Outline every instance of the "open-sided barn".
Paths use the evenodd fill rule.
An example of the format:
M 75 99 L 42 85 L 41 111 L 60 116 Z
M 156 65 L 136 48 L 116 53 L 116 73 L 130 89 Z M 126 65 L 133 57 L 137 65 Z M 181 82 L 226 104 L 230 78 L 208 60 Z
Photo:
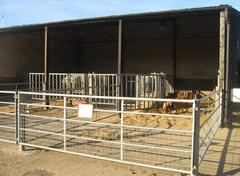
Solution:
M 214 7 L 186 9 L 159 12 L 106 17 L 67 21 L 11 27 L 0 29 L 1 57 L 1 80 L 8 80 L 15 79 L 17 75 L 30 72 L 44 72 L 44 57 L 47 57 L 48 72 L 80 72 L 111 73 L 142 73 L 163 72 L 173 77 L 174 87 L 178 88 L 213 89 L 219 84 L 217 80 L 218 74 L 221 80 L 226 78 L 227 70 L 229 70 L 229 79 L 233 82 L 238 79 L 237 66 L 238 68 L 238 52 L 239 39 L 238 35 L 239 13 L 234 9 L 226 5 Z M 230 69 L 222 69 L 228 64 Z M 226 58 L 230 58 L 228 62 Z
M 209 130 L 215 132 L 221 116 L 222 125 L 229 113 L 228 108 L 230 101 L 230 90 L 239 86 L 240 82 L 240 26 L 240 13 L 233 7 L 226 5 L 219 6 L 165 11 L 94 18 L 10 27 L 0 29 L 0 82 L 5 83 L 14 83 L 23 81 L 27 77 L 29 81 L 30 90 L 46 91 L 52 89 L 58 89 L 66 94 L 58 94 L 54 95 L 39 93 L 19 93 L 19 109 L 16 108 L 16 119 L 20 121 L 24 117 L 24 125 L 20 124 L 18 128 L 20 137 L 24 136 L 19 143 L 25 145 L 36 146 L 49 149 L 49 145 L 44 147 L 39 144 L 29 144 L 27 140 L 34 141 L 30 134 L 29 139 L 25 139 L 26 132 L 39 133 L 39 129 L 28 129 L 26 124 L 30 123 L 26 117 L 35 117 L 40 118 L 41 113 L 28 109 L 33 106 L 41 106 L 32 103 L 34 98 L 45 97 L 44 101 L 49 101 L 44 108 L 59 108 L 52 100 L 57 97 L 64 103 L 60 105 L 64 114 L 64 146 L 53 146 L 55 151 L 62 147 L 65 152 L 70 144 L 78 143 L 65 138 L 79 135 L 70 130 L 71 135 L 68 136 L 67 122 L 68 101 L 80 101 L 72 88 L 67 86 L 69 80 L 74 82 L 74 89 L 78 86 L 83 87 L 87 84 L 82 80 L 82 76 L 87 75 L 88 81 L 88 93 L 82 93 L 88 101 L 95 103 L 116 104 L 118 108 L 113 111 L 104 109 L 96 110 L 98 112 L 109 112 L 121 114 L 121 122 L 111 124 L 113 128 L 120 128 L 120 136 L 112 132 L 103 131 L 112 135 L 110 139 L 100 134 L 98 127 L 98 132 L 86 137 L 81 132 L 81 136 L 85 140 L 110 143 L 117 146 L 113 151 L 118 150 L 118 144 L 121 152 L 119 161 L 136 165 L 135 161 L 129 160 L 124 161 L 124 149 L 132 145 L 134 152 L 139 147 L 157 149 L 158 145 L 154 143 L 149 146 L 139 142 L 145 141 L 149 142 L 146 136 L 151 135 L 144 131 L 144 138 L 136 142 L 133 136 L 127 135 L 133 133 L 137 137 L 139 132 L 128 129 L 125 136 L 124 128 L 136 128 L 140 130 L 141 125 L 133 123 L 130 116 L 123 121 L 124 110 L 145 107 L 145 101 L 151 101 L 146 107 L 156 107 L 160 101 L 166 107 L 171 100 L 175 105 L 169 104 L 175 108 L 177 103 L 182 103 L 187 110 L 186 103 L 192 103 L 191 110 L 193 118 L 192 122 L 185 121 L 180 125 L 176 122 L 182 128 L 188 129 L 190 122 L 194 137 L 185 135 L 184 141 L 189 140 L 186 146 L 191 146 L 191 155 L 186 161 L 182 158 L 179 168 L 174 165 L 164 165 L 160 160 L 158 165 L 140 162 L 137 165 L 194 174 L 198 164 L 198 154 L 203 157 L 210 143 L 205 141 L 206 137 L 199 141 L 199 136 L 209 135 Z M 181 100 L 153 99 L 157 98 L 165 98 L 167 93 L 185 90 L 195 92 L 210 91 L 214 93 L 199 100 Z M 195 120 L 201 117 L 197 112 L 205 108 L 207 112 L 211 109 L 208 120 Z M 188 151 L 183 151 L 182 146 L 170 146 L 171 151 L 183 153 Z M 83 122 L 92 125 L 106 125 L 110 121 L 96 122 Z M 170 127 L 161 126 L 161 122 L 156 122 L 161 129 L 174 127 L 173 122 L 168 122 Z M 161 111 L 151 110 L 153 117 L 158 116 Z M 70 128 L 75 128 L 74 124 L 77 120 L 69 120 Z M 180 92 L 175 95 L 187 99 L 184 92 Z M 146 130 L 155 130 L 149 121 L 150 126 L 145 125 Z M 173 119 L 179 115 L 171 114 L 164 115 Z M 133 112 L 125 113 L 140 113 L 140 115 L 152 115 L 145 112 Z M 162 90 L 163 79 L 167 81 L 164 88 L 169 90 Z M 57 130 L 48 134 L 59 136 Z M 111 160 L 115 161 L 117 156 L 112 153 Z M 211 99 L 207 107 L 203 101 Z M 213 111 L 209 104 L 213 105 L 217 111 Z M 160 142 L 159 146 L 164 146 L 167 142 Z M 168 155 L 167 162 L 174 158 Z M 165 113 L 169 113 L 172 107 L 168 108 Z M 103 155 L 93 154 L 102 159 Z M 184 114 L 179 116 L 189 117 L 189 115 Z M 153 98 L 140 100 L 136 98 Z M 81 85 L 75 85 L 78 80 Z M 72 77 L 68 79 L 68 76 L 72 73 Z M 195 99 L 192 94 L 190 99 Z M 220 106 L 215 106 L 217 101 Z M 97 108 L 103 108 L 98 104 Z M 124 136 L 127 142 L 124 144 Z M 159 155 L 167 155 L 165 152 Z M 157 137 L 161 138 L 160 132 Z M 119 139 L 120 143 L 114 142 Z M 118 78 L 118 74 L 123 76 Z M 189 131 L 180 131 L 186 133 Z

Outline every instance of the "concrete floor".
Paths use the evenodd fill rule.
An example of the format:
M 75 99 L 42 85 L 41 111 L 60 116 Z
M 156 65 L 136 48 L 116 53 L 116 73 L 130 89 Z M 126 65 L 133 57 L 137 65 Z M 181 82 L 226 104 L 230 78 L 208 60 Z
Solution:
M 206 154 L 203 161 L 200 166 L 200 175 L 206 176 L 210 175 L 225 176 L 239 175 L 240 176 L 240 126 L 234 126 L 236 127 L 219 129 L 212 144 L 209 148 L 208 152 Z

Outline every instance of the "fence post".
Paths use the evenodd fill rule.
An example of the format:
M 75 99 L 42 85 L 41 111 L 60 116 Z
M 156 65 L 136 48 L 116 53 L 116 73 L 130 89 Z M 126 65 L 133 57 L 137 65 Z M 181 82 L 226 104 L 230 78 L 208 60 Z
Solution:
M 33 86 L 32 85 L 33 83 L 31 73 L 28 74 L 29 87 L 29 91 L 33 91 L 32 88 Z
M 220 110 L 221 125 L 221 128 L 224 128 L 225 126 L 224 111 L 224 99 L 223 95 L 224 97 L 223 90 L 220 90 L 219 102 Z
M 18 135 L 18 142 L 19 146 L 19 151 L 23 151 L 25 150 L 25 146 L 21 144 L 19 144 L 20 143 L 23 141 L 24 143 L 25 141 L 25 131 L 24 131 L 25 129 L 25 116 L 21 117 L 21 109 L 20 105 L 21 99 L 19 92 L 18 94 L 18 104 L 17 117 L 18 115 L 17 119 L 18 117 L 17 128 L 16 128 Z M 22 123 L 22 126 L 21 126 L 24 130 L 22 130 L 22 134 L 20 134 L 20 123 Z
M 135 97 L 138 98 L 139 96 L 139 77 L 140 76 L 136 75 L 135 86 L 136 91 L 135 89 L 136 93 L 135 91 Z M 139 105 L 139 101 L 136 101 L 135 107 L 136 109 L 140 108 Z
M 18 120 L 19 122 L 18 117 L 18 106 L 19 108 L 18 101 L 18 91 L 16 90 L 14 95 L 15 105 L 15 132 L 16 144 L 20 143 L 19 142 L 19 138 L 18 127 Z
M 199 156 L 199 143 L 200 133 L 199 135 L 200 127 L 200 104 L 198 99 L 195 99 L 193 103 L 193 114 L 192 131 L 193 131 L 192 136 L 192 151 L 191 162 L 192 160 L 191 167 L 191 171 L 194 176 L 198 175 Z
M 123 84 L 122 79 L 122 75 L 121 74 L 117 74 L 117 97 L 118 97 L 122 96 L 121 92 L 122 94 L 122 82 Z M 121 111 L 121 100 L 117 100 L 117 110 L 120 111 Z M 120 113 L 120 117 L 121 119 L 121 115 Z
M 64 112 L 63 116 L 64 120 L 63 118 L 64 122 L 63 127 L 64 128 L 63 131 L 64 135 L 63 133 L 64 140 L 63 138 L 64 142 L 63 140 L 64 147 L 64 151 L 66 151 L 66 123 L 67 115 L 67 111 L 66 106 L 67 108 L 67 103 L 66 96 L 64 96 L 64 108 L 63 112 L 64 110 L 63 114 Z
M 87 76 L 88 80 L 87 78 L 88 83 L 87 81 L 88 85 L 88 95 L 93 95 L 93 90 L 92 92 L 93 86 L 92 81 L 93 83 L 92 78 L 94 75 L 92 74 L 87 74 Z
M 124 112 L 123 114 L 124 110 L 124 100 L 121 100 L 121 116 L 120 114 L 121 118 L 121 124 L 120 139 L 121 148 L 120 151 L 120 159 L 122 162 L 123 158 L 123 136 L 124 138 L 123 133 L 124 118 Z

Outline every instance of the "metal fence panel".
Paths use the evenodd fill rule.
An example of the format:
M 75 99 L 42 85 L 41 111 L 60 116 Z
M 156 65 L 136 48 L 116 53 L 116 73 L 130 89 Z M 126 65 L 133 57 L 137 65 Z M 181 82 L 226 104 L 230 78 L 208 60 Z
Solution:
M 201 114 L 201 123 L 199 127 L 199 164 L 201 163 L 208 149 L 208 148 L 212 142 L 216 133 L 218 129 L 221 125 L 222 114 L 222 104 L 223 98 L 222 91 L 217 91 L 201 99 L 200 98 Z
M 79 155 L 148 167 L 191 174 L 195 174 L 217 131 L 221 124 L 223 104 L 223 96 L 221 91 L 215 92 L 198 100 L 189 100 L 167 99 L 161 98 L 164 91 L 164 79 L 155 75 L 120 75 L 121 82 L 120 86 L 118 82 L 119 77 L 115 74 L 61 74 L 51 74 L 49 88 L 53 91 L 50 93 L 39 93 L 43 88 L 44 78 L 43 74 L 33 74 L 28 78 L 32 81 L 29 85 L 31 92 L 6 91 L 0 90 L 0 140 L 30 146 L 70 153 Z M 86 104 L 92 104 L 94 108 L 92 119 L 77 117 L 78 109 L 72 102 L 84 100 Z M 166 112 L 161 108 L 164 103 L 168 103 L 172 104 L 176 107 L 183 107 L 178 111 Z M 129 96 L 125 98 L 119 97 L 119 93 L 123 96 Z M 190 104 L 192 108 L 187 108 L 186 104 Z M 50 101 L 46 104 L 44 97 Z M 28 86 L 22 85 L 24 89 Z
M 159 108 L 141 110 L 129 109 L 126 102 L 132 101 L 136 101 L 141 104 L 144 101 L 169 102 L 187 104 L 192 104 L 193 100 L 175 100 L 150 98 L 146 99 L 142 98 L 124 98 L 116 97 L 58 94 L 26 92 L 19 92 L 19 132 L 21 145 L 37 147 L 80 155 L 96 158 L 143 166 L 191 174 L 192 150 L 192 123 L 193 115 L 191 110 L 187 113 L 178 114 L 174 113 L 170 114 L 163 112 L 158 112 Z M 84 98 L 89 103 L 94 105 L 93 117 L 89 119 L 77 117 L 78 108 L 71 105 L 71 101 Z M 56 96 L 63 97 L 58 101 L 50 101 L 49 105 L 45 105 L 40 101 L 32 99 L 32 94 L 48 96 Z M 113 100 L 120 101 L 120 107 L 108 105 L 104 105 L 100 103 L 93 103 L 91 99 L 99 99 L 99 102 Z
M 152 74 L 102 74 L 90 73 L 86 74 L 80 73 L 49 73 L 49 83 L 48 90 L 44 90 L 44 73 L 30 73 L 29 78 L 30 90 L 36 92 L 40 92 L 45 91 L 53 93 L 62 93 L 82 95 L 105 96 L 112 96 L 131 97 L 154 98 L 163 98 L 166 94 L 166 86 L 169 86 L 166 79 L 166 75 L 154 73 Z M 128 102 L 129 108 L 145 108 L 150 107 L 153 105 L 145 103 L 141 104 L 137 104 L 133 102 Z M 101 100 L 101 102 L 97 99 L 93 99 L 92 101 L 99 103 L 117 105 L 117 102 L 114 100 Z M 45 99 L 41 96 L 33 95 L 35 99 Z M 48 97 L 52 100 L 55 99 L 59 99 L 59 97 Z M 117 82 L 119 78 L 120 82 Z
M 17 137 L 17 135 L 16 130 L 17 132 L 16 126 L 17 122 L 16 113 L 17 109 L 16 104 L 17 106 L 16 97 L 16 92 L 14 91 L 0 91 L 0 141 L 4 141 L 14 143 L 16 143 Z
M 215 92 L 198 100 L 187 100 L 156 98 L 155 90 L 159 90 L 155 82 L 155 77 L 128 76 L 122 77 L 132 90 L 136 90 L 137 80 L 143 80 L 150 84 L 147 88 L 141 89 L 151 89 L 152 94 L 147 99 L 140 96 L 141 91 L 138 91 L 140 97 L 116 97 L 118 86 L 113 86 L 118 81 L 115 75 L 100 75 L 93 74 L 86 79 L 85 75 L 75 75 L 81 84 L 77 85 L 87 91 L 82 95 L 78 93 L 74 93 L 72 89 L 66 89 L 63 91 L 71 91 L 66 94 L 12 91 L 0 91 L 0 140 L 8 142 L 17 143 L 23 146 L 30 146 L 107 160 L 172 171 L 190 174 L 197 174 L 197 170 L 217 131 L 221 124 L 223 99 L 222 91 Z M 86 118 L 78 117 L 78 107 L 73 103 L 75 101 L 94 106 L 92 119 Z M 162 105 L 169 102 L 180 109 L 169 112 L 164 111 Z M 136 94 L 136 92 L 127 90 L 124 95 Z M 35 97 L 46 97 L 50 101 L 46 104 L 44 100 Z M 58 83 L 54 82 L 49 88 L 54 89 Z M 98 96 L 91 95 L 94 91 Z
M 88 79 L 88 94 L 84 94 L 86 95 L 105 96 L 118 96 L 117 93 L 119 85 L 117 83 L 117 75 L 115 74 L 89 74 L 87 75 Z M 115 100 L 103 99 L 94 99 L 91 101 L 98 103 L 108 104 L 112 104 L 115 105 L 116 103 L 116 101 Z
M 42 92 L 44 88 L 44 73 L 29 73 L 29 90 L 35 92 Z M 39 95 L 33 95 L 33 98 L 36 99 L 43 99 L 43 96 Z

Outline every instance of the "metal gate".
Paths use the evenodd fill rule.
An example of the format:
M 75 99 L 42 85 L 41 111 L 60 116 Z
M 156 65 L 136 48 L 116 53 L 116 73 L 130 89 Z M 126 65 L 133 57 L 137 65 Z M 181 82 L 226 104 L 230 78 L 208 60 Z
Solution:
M 199 165 L 200 165 L 208 149 L 208 148 L 212 142 L 217 131 L 221 125 L 221 121 L 223 117 L 222 118 L 223 92 L 221 91 L 216 91 L 218 92 L 213 92 L 213 93 L 200 99 L 199 101 L 201 109 L 200 110 L 200 115 L 201 119 L 200 120 L 201 122 L 199 128 Z
M 223 97 L 221 91 L 215 92 L 200 99 L 191 100 L 147 98 L 131 98 L 83 95 L 57 94 L 49 93 L 13 91 L 0 91 L 0 140 L 8 142 L 17 143 L 23 148 L 28 146 L 52 150 L 101 159 L 136 165 L 189 174 L 197 175 L 198 168 L 221 123 L 222 113 L 222 105 Z M 71 101 L 85 99 L 85 105 L 93 108 L 91 117 L 79 116 L 79 107 L 71 105 Z M 156 106 L 140 109 L 134 108 L 128 109 L 128 102 L 135 102 L 138 104 L 148 103 Z M 179 108 L 168 112 L 164 111 L 156 105 L 170 102 Z M 53 100 L 47 105 L 41 100 L 35 99 L 33 95 L 37 96 L 52 97 L 58 97 L 58 99 Z M 119 102 L 118 107 L 99 103 L 91 101 L 98 98 L 98 102 L 111 101 L 113 100 Z
M 163 98 L 169 92 L 165 91 L 170 89 L 165 87 L 168 86 L 166 78 L 166 75 L 162 73 L 158 74 L 157 73 L 149 74 L 102 74 L 90 73 L 86 74 L 82 73 L 73 73 L 69 74 L 65 73 L 49 73 L 48 87 L 46 91 L 53 93 L 62 93 L 82 95 L 105 96 L 131 97 L 154 98 Z M 39 92 L 45 91 L 44 73 L 29 73 L 29 83 L 30 91 Z M 105 100 L 101 100 L 102 102 L 97 103 L 112 104 L 118 103 L 114 100 Z M 37 99 L 42 99 L 45 97 L 33 95 Z M 60 97 L 48 97 L 52 100 Z M 134 106 L 138 106 L 139 105 L 130 103 Z M 93 99 L 93 101 L 98 101 L 97 99 Z
M 60 94 L 25 92 L 19 92 L 19 144 L 23 146 L 29 146 L 69 153 L 96 158 L 154 168 L 191 174 L 196 165 L 193 153 L 199 149 L 194 145 L 194 141 L 198 138 L 194 130 L 195 122 L 198 117 L 195 108 L 195 100 L 158 99 L 144 98 L 126 98 L 114 97 Z M 136 109 L 129 110 L 125 101 L 146 102 L 150 102 L 154 104 L 157 102 L 170 102 L 189 107 L 189 112 L 184 114 L 173 114 L 161 112 L 159 108 L 147 109 L 140 111 Z M 88 102 L 88 105 L 93 105 L 93 114 L 92 118 L 77 117 L 78 108 L 69 104 L 70 100 L 78 99 L 83 98 Z M 31 99 L 33 94 L 43 96 L 54 96 L 61 97 L 59 101 L 50 103 L 50 105 L 45 105 L 40 101 Z M 120 108 L 90 102 L 93 99 L 115 100 L 120 102 Z
M 17 110 L 17 95 L 15 91 L 0 91 L 0 141 L 10 142 L 12 143 L 16 143 L 17 139 L 17 125 L 16 127 L 17 121 L 17 116 L 16 118 L 17 112 L 16 114 Z

